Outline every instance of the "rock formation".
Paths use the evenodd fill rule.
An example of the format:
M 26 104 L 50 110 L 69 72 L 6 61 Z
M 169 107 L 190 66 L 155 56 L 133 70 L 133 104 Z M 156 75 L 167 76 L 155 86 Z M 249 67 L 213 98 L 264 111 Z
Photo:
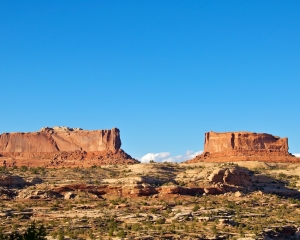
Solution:
M 255 161 L 278 162 L 289 162 L 300 161 L 300 159 L 295 157 L 288 152 L 288 139 L 279 137 L 264 133 L 240 132 L 226 132 L 224 133 L 208 132 L 205 135 L 204 152 L 200 155 L 193 159 L 188 161 L 189 163 L 205 161 L 212 162 L 246 161 L 244 160 Z
M 205 139 L 204 152 L 209 152 L 211 153 L 229 151 L 263 151 L 274 152 L 274 151 L 283 153 L 288 155 L 288 138 L 283 138 L 277 137 L 269 134 L 263 133 L 240 132 L 225 133 L 207 132 L 205 135 Z
M 99 130 L 89 131 L 78 128 L 58 127 L 52 128 L 46 127 L 37 132 L 21 133 L 4 133 L 0 135 L 0 152 L 29 152 L 27 153 L 46 152 L 71 151 L 82 150 L 87 152 L 96 151 L 103 151 L 105 150 L 116 151 L 120 149 L 121 143 L 119 129 L 115 128 L 108 130 Z
M 0 177 L 0 187 L 6 187 L 10 188 L 15 187 L 19 187 L 21 188 L 27 186 L 25 185 L 30 185 L 30 183 L 26 182 L 22 177 L 18 176 L 13 176 L 9 174 L 1 174 Z
M 27 166 L 74 166 L 86 166 L 102 164 L 135 163 L 138 162 L 133 159 L 120 148 L 121 146 L 120 131 L 116 128 L 109 130 L 95 130 L 93 131 L 83 130 L 79 128 L 57 127 L 43 127 L 39 132 L 17 133 L 4 133 L 0 135 L 0 160 L 2 160 L 4 166 L 22 165 Z

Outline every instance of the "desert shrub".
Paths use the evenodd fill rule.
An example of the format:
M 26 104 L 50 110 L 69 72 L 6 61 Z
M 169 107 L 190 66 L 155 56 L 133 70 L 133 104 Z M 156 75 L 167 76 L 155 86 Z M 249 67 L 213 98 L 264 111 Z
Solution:
M 213 233 L 213 234 L 217 234 L 217 230 L 216 225 L 212 225 L 211 228 L 211 229 Z
M 11 233 L 7 234 L 4 234 L 0 232 L 0 240 L 46 240 L 46 230 L 43 225 L 37 226 L 35 222 L 32 223 L 32 224 L 28 226 L 24 233 L 22 233 L 15 231 Z
M 164 224 L 166 220 L 165 218 L 160 218 L 156 220 L 156 223 L 159 224 Z
M 117 236 L 118 237 L 122 238 L 126 237 L 126 232 L 125 234 L 124 229 L 123 231 L 122 229 L 118 231 Z
M 132 225 L 131 229 L 134 231 L 139 231 L 143 228 L 142 227 L 140 224 L 136 223 Z
M 3 166 L 1 166 L 0 169 L 0 173 L 8 173 L 9 172 L 7 168 Z
M 169 208 L 166 209 L 166 213 L 167 215 L 173 212 L 172 211 L 170 208 Z
M 38 174 L 39 172 L 37 168 L 31 168 L 30 171 L 34 174 Z
M 15 165 L 13 165 L 12 168 L 14 170 L 18 169 L 19 168 Z
M 193 207 L 192 211 L 193 209 L 194 212 L 199 210 L 200 208 L 198 204 L 197 204 Z
M 286 178 L 287 176 L 287 175 L 283 173 L 279 173 L 278 177 L 281 178 Z

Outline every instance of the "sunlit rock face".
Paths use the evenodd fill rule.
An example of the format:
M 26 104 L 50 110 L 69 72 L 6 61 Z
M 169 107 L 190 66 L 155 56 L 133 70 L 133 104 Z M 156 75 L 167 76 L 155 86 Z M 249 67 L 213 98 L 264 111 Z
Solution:
M 77 150 L 90 152 L 93 151 L 106 151 L 104 150 L 116 151 L 120 149 L 121 143 L 119 129 L 115 128 L 108 130 L 95 130 L 93 131 L 83 130 L 79 128 L 57 127 L 50 128 L 46 127 L 37 132 L 21 133 L 4 133 L 0 135 L 0 152 L 26 152 L 30 153 L 39 152 L 73 151 Z
M 204 152 L 214 153 L 230 151 L 234 152 L 235 151 L 258 151 L 275 152 L 273 151 L 280 152 L 287 154 L 288 152 L 288 138 L 283 138 L 277 137 L 270 134 L 262 133 L 240 132 L 230 132 L 222 133 L 210 132 L 205 133 L 205 137 Z
M 40 131 L 24 133 L 20 132 L 14 133 L 4 133 L 0 135 L 0 161 L 4 167 L 23 166 L 64 167 L 88 167 L 96 165 L 117 164 L 133 164 L 139 162 L 126 153 L 121 148 L 120 130 L 116 128 L 109 130 L 84 130 L 80 128 L 58 127 L 43 127 Z
M 205 133 L 204 150 L 202 154 L 191 160 L 187 161 L 188 163 L 199 162 L 223 162 L 246 161 L 254 161 L 277 162 L 300 162 L 300 159 L 292 155 L 288 151 L 288 138 L 282 138 L 265 133 L 243 132 L 230 132 L 218 133 L 213 131 Z

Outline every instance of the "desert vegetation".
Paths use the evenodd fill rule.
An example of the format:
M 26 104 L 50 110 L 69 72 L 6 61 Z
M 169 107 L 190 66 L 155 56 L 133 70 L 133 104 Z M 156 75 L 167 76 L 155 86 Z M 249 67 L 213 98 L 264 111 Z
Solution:
M 290 164 L 277 164 L 269 165 L 257 162 L 248 162 L 247 164 L 229 163 L 218 164 L 214 163 L 192 164 L 159 163 L 130 165 L 94 166 L 87 168 L 60 168 L 56 169 L 19 167 L 0 169 L 2 178 L 1 183 L 0 224 L 1 239 L 14 234 L 24 235 L 30 226 L 35 226 L 35 230 L 45 235 L 50 239 L 236 239 L 246 237 L 256 239 L 262 238 L 266 235 L 276 237 L 285 236 L 296 237 L 297 229 L 300 225 L 299 209 L 300 205 L 298 190 L 299 185 L 298 166 Z M 238 178 L 243 177 L 249 181 L 218 182 L 219 177 L 228 174 L 230 169 L 232 180 L 236 174 Z M 224 192 L 212 192 L 215 188 Z

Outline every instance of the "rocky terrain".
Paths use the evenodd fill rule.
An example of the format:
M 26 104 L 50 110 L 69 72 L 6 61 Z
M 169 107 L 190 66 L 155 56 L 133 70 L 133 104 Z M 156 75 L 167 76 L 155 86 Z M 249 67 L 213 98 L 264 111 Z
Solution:
M 221 162 L 244 161 L 252 161 L 275 162 L 300 162 L 300 158 L 297 158 L 288 152 L 288 139 L 274 136 L 270 134 L 263 133 L 241 132 L 227 132 L 223 133 L 207 132 L 205 136 L 204 150 L 202 154 L 188 161 L 188 163 L 205 162 Z
M 47 230 L 48 239 L 234 239 L 244 238 L 251 239 L 297 239 L 300 233 L 298 229 L 300 225 L 300 177 L 300 165 L 290 163 L 267 163 L 246 161 L 231 163 L 207 163 L 187 164 L 165 163 L 93 166 L 88 168 L 59 168 L 25 167 L 1 168 L 0 181 L 0 229 L 4 234 L 14 230 L 22 230 L 30 223 L 34 221 L 39 224 L 43 224 Z
M 121 149 L 119 129 L 88 131 L 77 128 L 55 127 L 46 128 L 34 133 L 5 133 L 0 136 L 0 160 L 4 162 L 0 169 L 0 239 L 16 231 L 24 233 L 30 224 L 46 227 L 47 239 L 134 239 L 138 240 L 157 239 L 300 239 L 300 170 L 299 159 L 288 153 L 288 140 L 270 135 L 245 132 L 233 133 L 205 133 L 204 153 L 192 160 L 182 163 L 159 163 L 139 164 Z
M 86 167 L 95 165 L 112 164 L 129 164 L 138 163 L 138 161 L 132 158 L 121 149 L 120 131 L 116 128 L 109 130 L 99 130 L 89 131 L 78 128 L 58 127 L 50 128 L 46 127 L 37 132 L 21 133 L 4 133 L 0 135 L 0 160 L 4 166 L 12 167 L 10 166 L 53 167 Z

